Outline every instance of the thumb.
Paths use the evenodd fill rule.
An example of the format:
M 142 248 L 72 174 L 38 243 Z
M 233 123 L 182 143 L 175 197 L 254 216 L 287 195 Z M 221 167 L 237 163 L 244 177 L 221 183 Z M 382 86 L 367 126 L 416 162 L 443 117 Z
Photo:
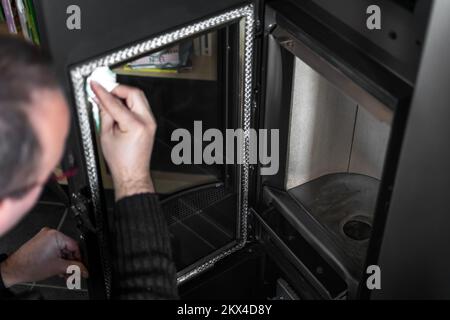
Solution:
M 80 270 L 80 273 L 83 278 L 88 278 L 89 274 L 87 269 L 82 262 L 71 260 L 69 260 L 59 259 L 59 266 L 60 274 L 65 274 L 63 275 L 69 276 L 73 274 L 75 269 L 76 270 Z

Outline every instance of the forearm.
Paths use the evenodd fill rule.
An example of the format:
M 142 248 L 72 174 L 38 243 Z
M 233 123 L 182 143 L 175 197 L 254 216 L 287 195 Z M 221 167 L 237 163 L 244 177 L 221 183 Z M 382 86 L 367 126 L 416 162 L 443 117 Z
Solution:
M 171 255 L 169 233 L 159 201 L 155 194 L 146 193 L 124 198 L 117 202 L 114 211 L 114 227 L 111 233 L 113 260 L 113 278 L 112 299 L 177 299 L 176 270 Z

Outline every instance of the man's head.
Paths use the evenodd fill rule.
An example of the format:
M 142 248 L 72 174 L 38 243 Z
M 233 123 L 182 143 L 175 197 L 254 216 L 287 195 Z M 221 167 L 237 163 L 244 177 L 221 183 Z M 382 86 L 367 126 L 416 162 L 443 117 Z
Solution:
M 68 108 L 51 67 L 48 59 L 35 47 L 16 38 L 0 36 L 0 236 L 9 230 L 34 206 L 48 178 L 61 159 L 70 124 Z

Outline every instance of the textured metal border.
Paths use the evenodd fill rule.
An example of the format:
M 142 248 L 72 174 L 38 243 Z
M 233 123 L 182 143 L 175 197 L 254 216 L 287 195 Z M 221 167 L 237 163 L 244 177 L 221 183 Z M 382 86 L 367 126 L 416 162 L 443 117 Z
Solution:
M 240 220 L 239 236 L 237 244 L 230 248 L 226 247 L 209 257 L 208 261 L 193 266 L 178 277 L 178 283 L 181 283 L 212 267 L 218 261 L 240 249 L 244 246 L 247 240 L 247 229 L 249 174 L 249 132 L 251 121 L 251 112 L 253 83 L 254 27 L 255 23 L 254 6 L 250 4 L 204 20 L 182 28 L 136 44 L 104 56 L 81 64 L 71 68 L 70 73 L 78 116 L 87 171 L 95 218 L 99 231 L 100 241 L 104 241 L 101 222 L 103 222 L 100 198 L 99 181 L 94 144 L 95 137 L 91 129 L 89 117 L 89 111 L 85 87 L 86 79 L 97 67 L 117 65 L 170 44 L 220 26 L 241 20 L 245 21 L 244 51 L 242 91 L 243 96 L 241 108 L 242 112 L 242 128 L 245 133 L 243 148 L 243 157 L 240 175 L 241 179 L 239 220 Z M 108 294 L 110 290 L 110 264 L 102 256 L 106 287 Z

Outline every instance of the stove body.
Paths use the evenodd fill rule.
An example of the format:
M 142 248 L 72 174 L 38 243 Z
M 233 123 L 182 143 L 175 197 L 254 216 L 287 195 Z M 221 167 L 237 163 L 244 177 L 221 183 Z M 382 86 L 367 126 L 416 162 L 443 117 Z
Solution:
M 117 73 L 119 82 L 138 87 L 147 95 L 158 123 L 158 130 L 152 162 L 152 173 L 169 225 L 181 296 L 187 298 L 361 299 L 371 296 L 366 286 L 367 265 L 391 266 L 385 274 L 392 275 L 396 262 L 387 248 L 395 241 L 396 219 L 400 207 L 391 208 L 392 191 L 402 187 L 397 182 L 397 174 L 407 163 L 404 146 L 405 132 L 413 133 L 415 94 L 420 88 L 422 48 L 427 45 L 426 28 L 437 13 L 431 8 L 446 5 L 439 1 L 378 1 L 384 13 L 382 30 L 374 32 L 365 28 L 369 1 L 346 0 L 346 6 L 333 1 L 248 1 L 232 0 L 213 2 L 169 0 L 162 5 L 155 1 L 93 1 L 75 0 L 83 13 L 81 31 L 61 28 L 66 19 L 65 8 L 73 2 L 62 0 L 57 2 L 36 1 L 43 42 L 54 58 L 57 70 L 73 108 L 73 127 L 64 163 L 65 168 L 78 168 L 78 175 L 69 180 L 69 189 L 74 202 L 84 198 L 86 218 L 96 227 L 94 231 L 82 225 L 85 256 L 93 275 L 89 283 L 91 298 L 108 298 L 111 273 L 107 234 L 108 214 L 112 209 L 114 188 L 99 146 L 92 115 L 84 89 L 86 79 L 97 66 L 108 66 Z M 199 130 L 196 121 L 202 121 L 201 130 L 216 129 L 223 133 L 228 129 L 279 129 L 279 171 L 273 175 L 261 175 L 265 167 L 249 163 L 250 142 L 246 137 L 234 148 L 223 150 L 225 158 L 233 157 L 236 164 L 173 164 L 173 132 L 178 129 L 193 135 Z M 375 295 L 396 297 L 395 280 L 389 276 L 389 290 Z M 156 57 L 165 62 L 149 71 L 142 63 Z M 192 150 L 206 143 L 191 141 Z

